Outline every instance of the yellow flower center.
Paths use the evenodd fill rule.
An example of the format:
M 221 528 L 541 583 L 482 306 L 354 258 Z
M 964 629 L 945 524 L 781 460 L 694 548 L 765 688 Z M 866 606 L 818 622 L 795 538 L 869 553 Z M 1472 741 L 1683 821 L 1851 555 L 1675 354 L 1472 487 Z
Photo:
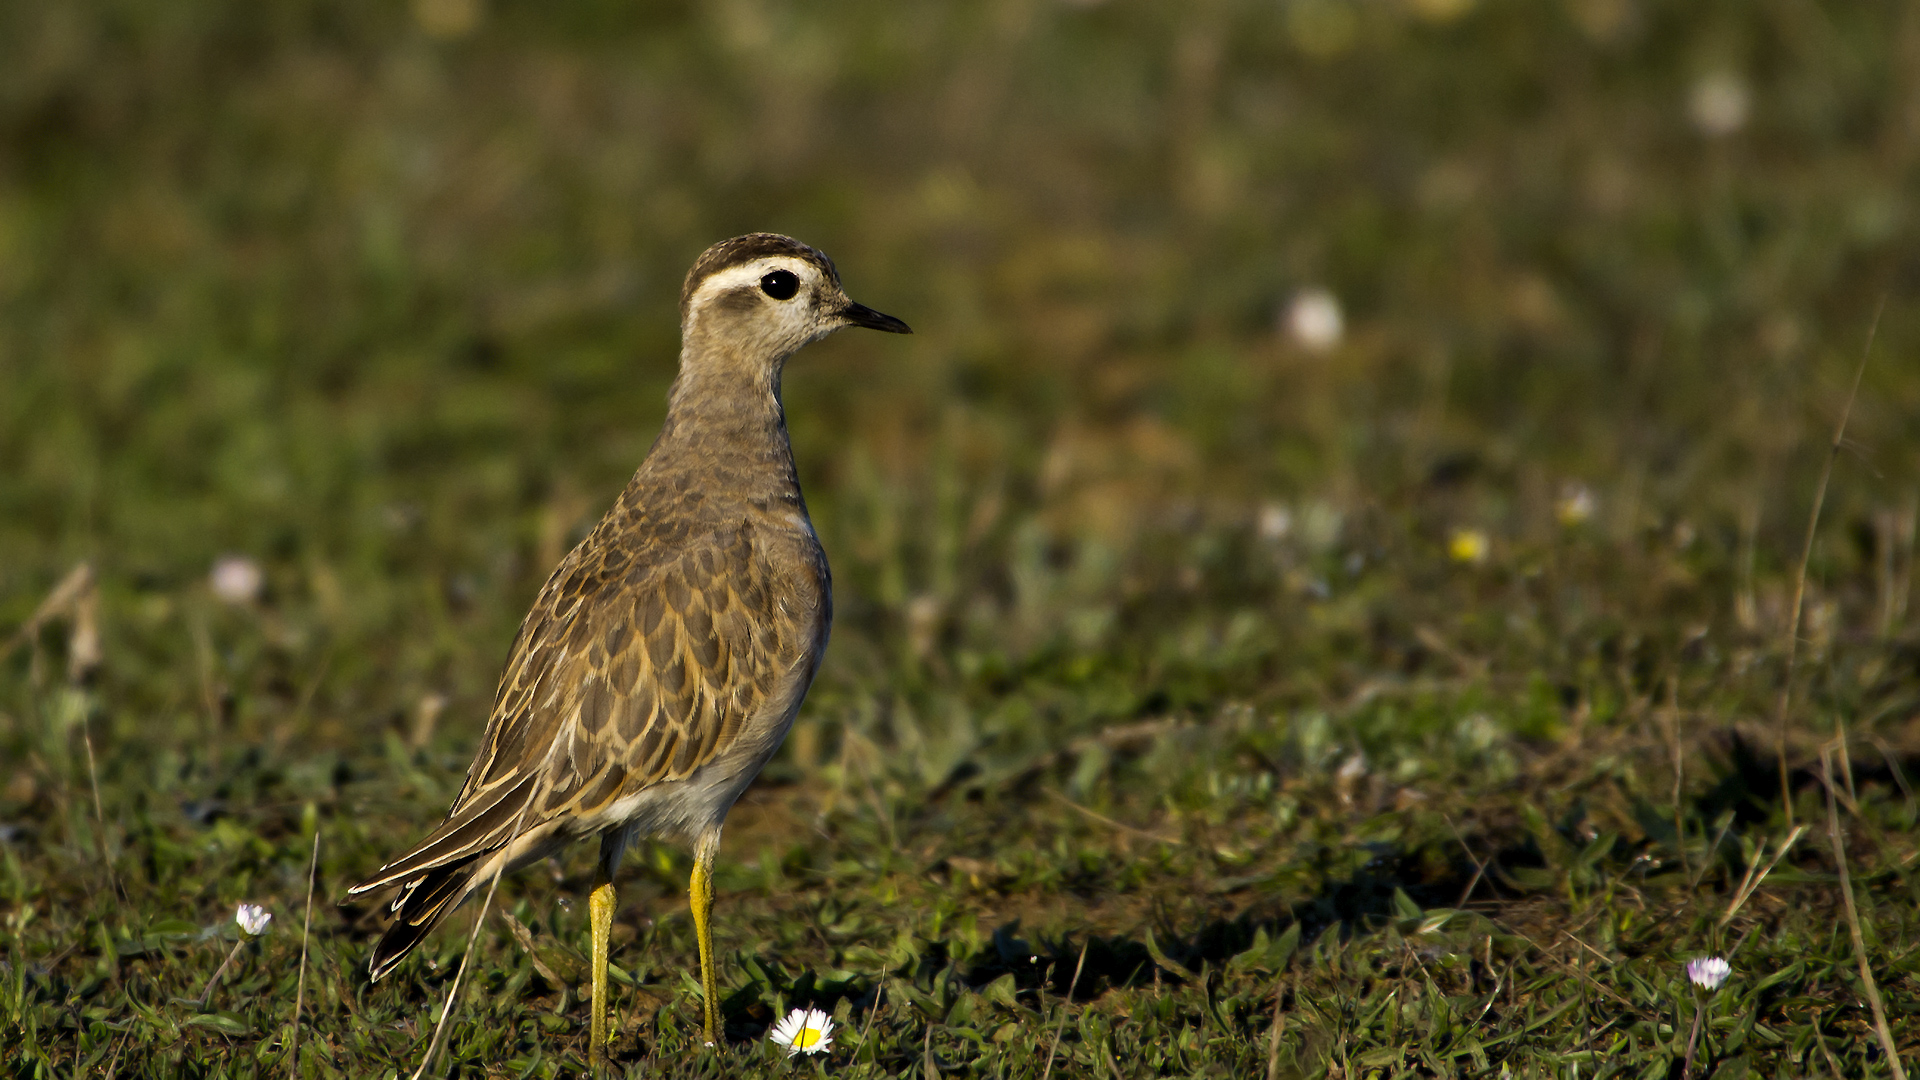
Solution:
M 814 1027 L 808 1026 L 802 1028 L 794 1038 L 792 1045 L 803 1050 L 809 1049 L 819 1042 L 822 1036 L 821 1030 Z

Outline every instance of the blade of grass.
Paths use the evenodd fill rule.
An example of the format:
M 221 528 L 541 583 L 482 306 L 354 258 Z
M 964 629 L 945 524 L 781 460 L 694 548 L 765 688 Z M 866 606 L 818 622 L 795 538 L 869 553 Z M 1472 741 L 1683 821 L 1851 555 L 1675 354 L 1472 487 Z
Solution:
M 86 750 L 93 801 L 96 813 L 97 832 L 96 839 L 102 865 L 113 891 L 124 902 L 128 902 L 127 894 L 118 879 L 109 851 L 106 837 L 107 827 L 105 822 L 94 750 L 90 734 L 90 718 L 82 717 L 83 742 Z
M 1766 840 L 1762 840 L 1756 849 L 1741 883 L 1727 909 L 1719 919 L 1717 925 L 1724 926 L 1733 919 L 1787 852 L 1808 830 L 1809 825 L 1796 825 L 1763 868 L 1759 865 L 1765 857 Z
M 868 1044 L 868 1037 L 875 1019 L 882 1005 L 885 984 L 883 972 L 881 979 L 876 983 L 875 994 L 875 1001 L 862 1028 L 860 1038 L 860 1047 L 865 1048 Z
M 1817 1042 L 1829 1069 L 1829 1074 L 1833 1080 L 1840 1080 L 1845 1075 L 1832 1051 L 1827 1045 L 1824 1035 L 1820 1030 L 1821 1017 L 1816 1014 L 1812 1021 L 1811 1026 Z
M 1474 873 L 1453 907 L 1464 908 L 1478 883 L 1483 877 L 1489 861 L 1482 861 L 1475 855 L 1457 826 L 1449 816 L 1443 815 L 1443 818 L 1466 854 L 1469 860 L 1474 866 Z
M 480 930 L 490 909 L 493 898 L 507 861 L 504 855 L 518 839 L 527 813 L 533 802 L 530 798 L 520 812 L 507 842 L 501 849 L 503 855 L 492 877 L 481 908 L 475 919 L 447 998 L 442 1015 L 436 1026 L 422 1062 L 409 1079 L 420 1080 L 427 1075 L 442 1045 L 451 1015 L 456 1005 L 458 992 Z
M 127 1041 L 130 1037 L 130 1033 L 123 1033 L 117 1041 L 104 1073 L 104 1080 L 114 1080 L 118 1059 Z
M 1839 882 L 1850 934 L 1863 990 L 1868 999 L 1874 1020 L 1874 1028 L 1895 1080 L 1907 1080 L 1886 1016 L 1883 1001 L 1869 964 L 1861 921 L 1851 886 L 1850 875 L 1834 792 L 1831 749 L 1822 752 L 1822 772 L 1825 782 L 1828 833 L 1838 871 Z
M 1680 857 L 1682 871 L 1689 881 L 1693 881 L 1693 874 L 1687 852 L 1683 802 L 1684 778 L 1683 755 L 1678 732 L 1678 676 L 1670 673 L 1667 680 L 1667 707 L 1659 713 L 1664 719 L 1662 724 L 1669 743 L 1673 769 L 1672 809 L 1675 832 L 1675 848 Z
M 1043 793 L 1094 821 L 1127 835 L 1135 836 L 1158 843 L 1177 847 L 1183 841 L 1122 823 L 1075 802 L 1063 794 L 1050 788 L 1043 788 Z
M 1735 817 L 1730 811 L 1724 815 L 1721 824 L 1703 859 L 1697 874 L 1689 882 L 1689 889 L 1697 888 L 1709 869 L 1720 845 L 1733 824 Z
M 1282 1010 L 1285 982 L 1284 977 L 1276 980 L 1274 999 L 1273 1021 L 1270 1027 L 1268 1055 L 1267 1080 L 1278 1080 L 1279 1072 L 1281 1042 L 1285 1027 L 1285 1016 Z
M 1811 507 L 1785 633 L 1786 637 L 1781 688 L 1777 696 L 1775 713 L 1776 749 L 1782 802 L 1786 822 L 1790 827 L 1795 823 L 1786 753 L 1787 726 L 1807 574 L 1820 516 L 1835 462 L 1844 442 L 1844 437 L 1871 352 L 1886 300 L 1883 292 L 1870 326 L 1848 397 L 1835 431 Z
M 293 1016 L 293 1029 L 290 1041 L 289 1057 L 294 1075 L 298 1077 L 298 1052 L 301 1016 L 304 1002 L 304 986 L 306 973 L 313 901 L 317 879 L 317 862 L 320 849 L 320 831 L 317 825 L 310 864 L 309 887 L 306 902 L 301 949 L 301 957 L 297 981 L 296 1004 Z
M 1898 761 L 1894 751 L 1885 740 L 1870 734 L 1862 737 L 1882 755 L 1883 761 L 1901 792 L 1906 806 L 1906 815 L 1910 822 L 1916 818 L 1916 806 L 1915 793 Z
M 1059 1043 L 1063 1034 L 1068 1010 L 1082 970 L 1091 938 L 1085 939 L 1065 1000 L 1062 1004 L 1060 1019 L 1050 1048 L 1046 1066 L 1043 1072 L 1042 1080 L 1048 1080 L 1052 1070 Z
M 30 640 L 47 621 L 68 610 L 78 597 L 93 587 L 93 572 L 90 562 L 84 561 L 75 565 L 54 587 L 25 622 L 19 626 L 0 651 L 0 661 L 9 657 L 14 649 Z

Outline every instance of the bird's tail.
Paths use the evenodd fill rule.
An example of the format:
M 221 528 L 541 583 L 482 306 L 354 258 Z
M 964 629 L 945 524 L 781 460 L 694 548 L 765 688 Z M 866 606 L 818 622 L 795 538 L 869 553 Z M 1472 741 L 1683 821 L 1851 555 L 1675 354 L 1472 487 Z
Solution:
M 396 917 L 376 945 L 370 964 L 371 979 L 376 982 L 402 961 L 452 909 L 467 892 L 475 860 L 470 859 L 451 866 L 434 867 L 405 885 L 393 905 Z
M 493 855 L 520 840 L 535 786 L 530 777 L 468 801 L 416 847 L 348 891 L 349 898 L 399 884 L 400 892 L 391 905 L 396 917 L 375 948 L 370 967 L 371 978 L 376 982 L 398 964 L 468 893 L 476 873 L 494 863 Z

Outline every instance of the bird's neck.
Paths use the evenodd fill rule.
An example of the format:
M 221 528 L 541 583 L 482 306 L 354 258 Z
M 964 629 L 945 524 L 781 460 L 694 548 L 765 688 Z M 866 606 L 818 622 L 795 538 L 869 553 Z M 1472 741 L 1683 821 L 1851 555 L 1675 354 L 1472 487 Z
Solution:
M 757 358 L 688 354 L 683 350 L 681 370 L 669 394 L 669 409 L 658 440 L 642 472 L 697 474 L 714 489 L 757 501 L 765 499 L 799 504 L 799 490 L 780 394 L 780 362 Z

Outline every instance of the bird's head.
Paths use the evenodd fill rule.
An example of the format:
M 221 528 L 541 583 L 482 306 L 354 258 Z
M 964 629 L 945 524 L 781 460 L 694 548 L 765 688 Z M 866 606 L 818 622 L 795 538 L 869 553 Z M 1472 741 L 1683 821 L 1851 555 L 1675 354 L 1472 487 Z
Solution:
M 821 252 L 790 237 L 769 233 L 753 233 L 716 244 L 702 254 L 686 277 L 681 296 L 682 333 L 688 355 L 722 354 L 737 362 L 777 366 L 799 349 L 844 327 L 859 326 L 895 333 L 912 333 L 906 323 L 850 300 L 844 292 L 832 261 Z

